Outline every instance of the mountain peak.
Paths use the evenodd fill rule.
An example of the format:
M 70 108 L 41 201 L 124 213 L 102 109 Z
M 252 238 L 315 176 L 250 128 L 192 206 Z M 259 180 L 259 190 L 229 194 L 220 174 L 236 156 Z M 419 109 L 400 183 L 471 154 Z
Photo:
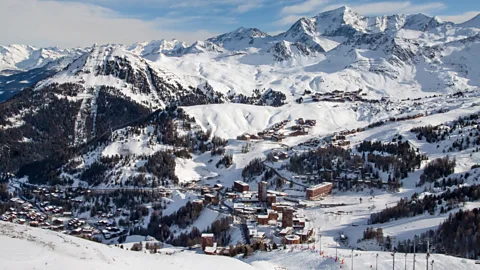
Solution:
M 248 28 L 246 28 L 242 26 L 238 28 L 231 33 L 240 33 L 245 32 L 250 29 Z
M 262 31 L 256 28 L 247 28 L 241 27 L 231 32 L 227 33 L 208 39 L 207 41 L 226 48 L 228 49 L 235 50 L 247 46 L 252 46 L 255 39 L 262 39 L 270 36 Z
M 350 14 L 359 15 L 347 6 L 341 6 L 341 7 L 331 10 L 325 11 L 320 13 L 316 16 L 315 17 L 323 18 L 328 17 L 337 17 L 341 16 L 342 17 L 346 15 L 346 14 Z

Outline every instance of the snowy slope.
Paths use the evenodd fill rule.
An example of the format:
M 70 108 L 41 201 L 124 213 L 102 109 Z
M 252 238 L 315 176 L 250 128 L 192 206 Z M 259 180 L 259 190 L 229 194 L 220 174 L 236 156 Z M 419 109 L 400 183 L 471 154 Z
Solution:
M 162 269 L 256 269 L 250 265 L 235 259 L 221 256 L 206 257 L 197 254 L 186 252 L 180 252 L 173 255 L 145 254 L 141 252 L 127 251 L 117 247 L 104 245 L 74 237 L 40 229 L 36 229 L 9 223 L 0 222 L 0 238 L 3 245 L 0 249 L 0 258 L 2 262 L 2 269 L 9 270 L 40 269 L 63 269 L 67 266 L 71 270 L 82 269 L 130 269 L 139 267 L 143 269 L 154 269 L 161 265 Z
M 63 50 L 55 47 L 49 48 L 40 48 L 24 45 L 16 45 L 4 46 L 0 46 L 0 75 L 3 70 L 23 71 L 42 67 L 58 59 L 65 57 L 74 57 L 79 55 L 82 51 L 81 49 L 69 49 Z
M 178 49 L 187 47 L 187 45 L 183 42 L 174 39 L 170 41 L 164 40 L 157 40 L 145 42 L 141 42 L 133 44 L 127 47 L 128 50 L 136 54 L 148 59 L 151 55 L 162 54 L 168 54 Z
M 207 41 L 214 43 L 227 49 L 233 51 L 240 50 L 244 49 L 248 47 L 256 47 L 260 46 L 269 40 L 270 36 L 258 29 L 254 28 L 245 28 L 241 27 L 231 32 L 227 33 L 208 39 Z
M 229 96 L 240 94 L 250 96 L 255 89 L 271 89 L 283 92 L 290 102 L 306 89 L 314 92 L 327 92 L 335 90 L 352 90 L 365 89 L 370 99 L 385 96 L 392 98 L 420 97 L 434 93 L 450 93 L 479 88 L 479 82 L 475 73 L 478 64 L 471 60 L 479 57 L 477 47 L 478 39 L 473 38 L 480 33 L 478 17 L 458 25 L 422 14 L 406 15 L 401 14 L 373 17 L 361 16 L 347 6 L 321 13 L 311 18 L 301 18 L 286 31 L 275 36 L 271 36 L 255 28 L 239 28 L 231 32 L 190 44 L 175 40 L 160 40 L 136 43 L 128 46 L 116 45 L 98 46 L 88 50 L 94 63 L 82 57 L 70 66 L 68 71 L 62 72 L 41 86 L 53 82 L 83 82 L 88 87 L 107 85 L 121 89 L 122 93 L 136 101 L 155 108 L 164 106 L 154 93 L 140 95 L 130 89 L 137 87 L 113 74 L 96 74 L 92 71 L 110 61 L 120 58 L 132 62 L 134 70 L 140 70 L 146 80 L 143 85 L 150 84 L 147 70 L 152 69 L 160 74 L 166 74 L 170 83 L 179 84 L 186 88 L 190 86 L 195 88 L 207 82 L 214 90 Z M 16 69 L 39 67 L 73 50 L 39 49 L 27 46 L 13 45 L 1 49 L 0 63 Z M 5 92 L 10 78 L 0 83 L 0 92 Z M 85 64 L 91 66 L 85 68 L 90 74 L 79 73 Z M 451 65 L 452 60 L 460 59 L 461 64 Z M 462 42 L 458 48 L 452 42 Z

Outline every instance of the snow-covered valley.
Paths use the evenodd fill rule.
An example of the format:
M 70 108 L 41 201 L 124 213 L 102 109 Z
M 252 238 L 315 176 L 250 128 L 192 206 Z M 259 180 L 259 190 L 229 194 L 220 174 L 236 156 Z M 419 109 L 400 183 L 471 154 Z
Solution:
M 94 45 L 88 48 L 64 49 L 13 45 L 0 47 L 0 242 L 0 269 L 63 269 L 69 264 L 75 269 L 125 269 L 133 267 L 179 269 L 390 269 L 395 259 L 395 268 L 425 267 L 427 262 L 437 269 L 476 269 L 475 260 L 480 257 L 480 92 L 480 28 L 478 17 L 459 25 L 421 14 L 365 17 L 346 7 L 298 20 L 285 32 L 272 36 L 254 28 L 243 28 L 191 44 L 176 40 L 157 40 L 125 45 Z

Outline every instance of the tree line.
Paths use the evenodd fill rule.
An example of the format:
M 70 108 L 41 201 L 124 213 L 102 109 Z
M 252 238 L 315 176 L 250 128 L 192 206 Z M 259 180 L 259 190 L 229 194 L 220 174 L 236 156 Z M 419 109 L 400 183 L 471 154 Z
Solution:
M 426 195 L 421 199 L 417 193 L 412 195 L 411 199 L 403 198 L 393 207 L 388 207 L 379 212 L 370 214 L 369 224 L 373 224 L 384 223 L 402 218 L 411 217 L 428 213 L 433 216 L 437 210 L 440 213 L 446 213 L 455 208 L 457 208 L 463 203 L 469 201 L 478 201 L 480 198 L 480 185 L 473 185 L 466 187 L 466 186 L 455 189 L 448 189 L 444 192 L 438 195 Z

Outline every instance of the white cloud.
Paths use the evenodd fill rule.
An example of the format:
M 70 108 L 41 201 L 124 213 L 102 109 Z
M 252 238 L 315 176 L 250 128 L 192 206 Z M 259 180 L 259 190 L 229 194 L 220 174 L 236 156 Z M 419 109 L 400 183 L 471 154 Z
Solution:
M 285 6 L 280 12 L 280 14 L 287 16 L 276 22 L 278 24 L 285 23 L 291 20 L 293 14 L 298 16 L 308 14 L 313 15 L 322 11 L 328 11 L 343 6 L 350 6 L 354 11 L 364 15 L 374 15 L 397 14 L 402 13 L 406 14 L 417 13 L 427 13 L 442 10 L 446 8 L 446 5 L 440 2 L 434 2 L 422 4 L 415 4 L 410 1 L 393 1 L 369 2 L 357 3 L 360 1 L 342 1 L 334 3 L 330 0 L 305 0 L 295 5 Z
M 441 15 L 440 18 L 445 21 L 448 21 L 456 23 L 462 23 L 467 21 L 471 19 L 480 14 L 480 11 L 472 11 L 461 14 L 455 15 Z
M 260 2 L 262 1 L 251 1 L 253 2 L 248 2 L 241 4 L 235 8 L 235 11 L 239 13 L 244 13 L 249 11 L 252 10 L 262 7 L 264 5 Z
M 72 2 L 66 2 L 31 0 L 0 0 L 0 25 L 9 27 L 0 27 L 0 43 L 4 44 L 21 43 L 42 46 L 48 46 L 55 45 L 64 47 L 81 46 L 88 46 L 96 42 L 101 44 L 110 43 L 121 43 L 126 44 L 138 41 L 164 38 L 169 39 L 175 38 L 189 42 L 206 38 L 215 35 L 207 31 L 195 31 L 187 32 L 163 30 L 169 27 L 173 24 L 195 19 L 195 17 L 188 18 L 158 18 L 152 21 L 143 21 L 138 19 L 126 18 L 112 10 L 95 5 Z
M 374 2 L 361 4 L 349 3 L 341 3 L 333 5 L 325 6 L 323 9 L 323 11 L 331 10 L 345 5 L 349 6 L 352 10 L 360 14 L 365 15 L 377 15 L 400 14 L 424 13 L 428 13 L 445 9 L 447 6 L 444 4 L 439 2 L 435 2 L 423 4 L 414 4 L 409 1 L 397 1 L 393 2 L 389 1 L 383 2 Z
M 303 2 L 298 4 L 283 7 L 280 13 L 286 15 L 291 14 L 300 14 L 313 12 L 317 10 L 322 6 L 328 3 L 331 0 L 307 0 Z
M 273 23 L 276 25 L 282 26 L 285 25 L 290 25 L 294 23 L 300 19 L 300 18 L 304 17 L 308 17 L 308 15 L 303 16 L 301 15 L 290 15 L 283 17 Z
M 274 31 L 269 31 L 268 34 L 272 36 L 276 36 L 277 35 L 286 32 L 283 30 L 278 30 Z

